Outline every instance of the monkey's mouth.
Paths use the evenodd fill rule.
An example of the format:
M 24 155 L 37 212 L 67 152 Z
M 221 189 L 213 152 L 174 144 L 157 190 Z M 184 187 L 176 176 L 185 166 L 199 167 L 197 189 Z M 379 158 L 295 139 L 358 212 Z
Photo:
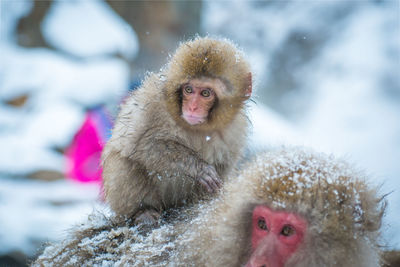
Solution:
M 189 124 L 191 125 L 195 125 L 203 123 L 205 120 L 205 118 L 203 117 L 193 116 L 195 115 L 182 114 L 182 118 Z

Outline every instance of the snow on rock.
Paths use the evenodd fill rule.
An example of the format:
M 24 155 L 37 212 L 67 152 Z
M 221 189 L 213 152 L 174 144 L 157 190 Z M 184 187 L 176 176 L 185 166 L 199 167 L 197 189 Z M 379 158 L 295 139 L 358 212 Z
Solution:
M 123 60 L 106 58 L 88 61 L 76 61 L 47 49 L 25 49 L 6 45 L 0 46 L 3 54 L 0 66 L 2 77 L 0 81 L 0 99 L 8 99 L 23 94 L 33 94 L 33 101 L 32 105 L 49 103 L 56 100 L 68 101 L 87 106 L 92 106 L 100 104 L 105 101 L 110 101 L 118 102 L 118 100 L 127 89 L 129 84 L 129 67 Z
M 42 29 L 44 37 L 48 43 L 57 48 L 79 57 L 86 57 L 101 56 L 107 54 L 121 54 L 128 59 L 133 59 L 136 55 L 138 51 L 138 39 L 133 29 L 114 12 L 105 2 L 98 0 L 81 0 L 77 1 L 55 1 L 52 5 L 43 22 Z
M 95 209 L 106 211 L 101 203 L 93 202 L 99 197 L 99 186 L 92 184 L 79 184 L 68 181 L 63 181 L 49 182 L 26 180 L 21 178 L 15 179 L 8 179 L 0 176 L 0 254 L 6 253 L 13 250 L 22 251 L 28 255 L 34 255 L 38 247 L 38 242 L 43 242 L 43 240 L 54 241 L 61 240 L 65 235 L 67 229 L 78 222 L 83 220 L 90 213 Z

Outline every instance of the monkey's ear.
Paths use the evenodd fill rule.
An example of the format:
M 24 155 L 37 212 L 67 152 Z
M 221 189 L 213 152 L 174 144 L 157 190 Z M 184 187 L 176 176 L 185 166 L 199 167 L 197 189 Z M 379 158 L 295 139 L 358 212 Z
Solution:
M 246 80 L 246 84 L 245 91 L 244 93 L 246 98 L 250 98 L 250 97 L 252 93 L 252 74 L 250 71 L 247 75 Z

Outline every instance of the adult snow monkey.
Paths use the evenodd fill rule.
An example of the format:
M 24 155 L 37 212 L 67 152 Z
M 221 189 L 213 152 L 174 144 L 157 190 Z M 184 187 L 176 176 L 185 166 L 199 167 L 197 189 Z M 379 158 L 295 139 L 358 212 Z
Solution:
M 117 221 L 113 218 L 105 218 L 101 214 L 94 217 L 73 232 L 63 243 L 49 246 L 33 266 L 46 266 L 51 263 L 55 266 L 68 266 L 76 264 L 84 266 L 194 266 L 301 267 L 365 267 L 380 266 L 380 227 L 386 203 L 374 187 L 368 185 L 363 174 L 355 170 L 345 162 L 326 155 L 299 148 L 287 148 L 281 150 L 260 154 L 244 168 L 237 180 L 231 180 L 224 185 L 224 189 L 216 199 L 206 202 L 201 202 L 193 207 L 186 206 L 177 212 L 178 217 L 174 218 L 149 232 L 141 232 L 140 227 L 131 225 L 126 221 Z
M 164 69 L 159 73 L 148 75 L 139 89 L 135 90 L 122 106 L 114 127 L 111 138 L 106 145 L 102 156 L 103 162 L 103 175 L 106 200 L 116 214 L 135 217 L 138 222 L 155 222 L 159 217 L 161 212 L 169 208 L 182 206 L 186 203 L 194 202 L 218 190 L 239 159 L 247 137 L 248 119 L 246 115 L 245 104 L 252 92 L 252 77 L 249 66 L 241 52 L 230 41 L 210 38 L 198 38 L 181 44 Z

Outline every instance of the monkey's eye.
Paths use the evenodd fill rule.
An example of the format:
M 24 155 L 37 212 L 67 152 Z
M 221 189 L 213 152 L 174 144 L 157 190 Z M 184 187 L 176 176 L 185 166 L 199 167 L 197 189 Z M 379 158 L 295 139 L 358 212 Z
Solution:
M 259 228 L 260 229 L 266 231 L 268 230 L 265 219 L 263 218 L 259 218 L 257 224 Z
M 185 92 L 189 94 L 191 94 L 193 92 L 193 88 L 190 86 L 186 86 L 184 89 Z
M 286 236 L 290 236 L 294 234 L 295 233 L 295 229 L 290 225 L 286 225 L 282 228 L 281 233 L 282 235 Z
M 210 89 L 206 89 L 201 91 L 201 95 L 204 97 L 209 97 L 211 94 L 211 90 Z

